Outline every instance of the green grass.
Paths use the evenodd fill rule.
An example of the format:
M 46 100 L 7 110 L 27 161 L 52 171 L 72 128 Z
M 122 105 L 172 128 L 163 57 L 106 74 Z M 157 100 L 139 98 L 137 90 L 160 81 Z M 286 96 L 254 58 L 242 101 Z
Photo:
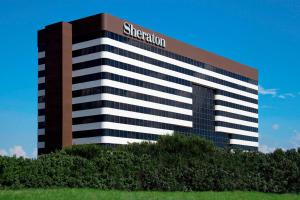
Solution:
M 253 192 L 137 192 L 115 191 L 106 191 L 90 189 L 30 189 L 28 190 L 0 190 L 0 200 L 53 200 L 64 200 L 68 199 L 75 200 L 98 200 L 102 199 L 107 200 L 126 200 L 167 200 L 182 200 L 186 199 L 191 200 L 197 200 L 201 199 L 208 200 L 296 200 L 300 200 L 300 195 L 292 194 L 282 194 L 284 195 Z

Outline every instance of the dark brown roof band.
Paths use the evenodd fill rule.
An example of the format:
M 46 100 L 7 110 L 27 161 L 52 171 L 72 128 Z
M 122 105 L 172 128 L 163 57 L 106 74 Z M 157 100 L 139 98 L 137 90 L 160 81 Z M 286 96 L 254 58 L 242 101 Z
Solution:
M 131 24 L 136 28 L 141 30 L 147 33 L 153 33 L 157 36 L 166 40 L 166 44 L 165 48 L 159 47 L 161 48 L 174 53 L 180 55 L 190 58 L 194 60 L 208 64 L 248 78 L 258 81 L 258 73 L 257 69 L 252 68 L 229 59 L 217 55 L 196 47 L 189 45 L 180 41 L 161 34 L 148 29 L 142 27 L 133 23 L 129 22 Z M 101 30 L 105 30 L 110 31 L 117 34 L 126 36 L 123 32 L 123 25 L 125 21 L 128 22 L 128 21 L 117 18 L 108 14 L 100 14 L 92 16 L 70 22 L 73 26 L 73 36 L 75 37 L 83 34 L 100 32 Z M 142 41 L 141 39 L 137 41 Z

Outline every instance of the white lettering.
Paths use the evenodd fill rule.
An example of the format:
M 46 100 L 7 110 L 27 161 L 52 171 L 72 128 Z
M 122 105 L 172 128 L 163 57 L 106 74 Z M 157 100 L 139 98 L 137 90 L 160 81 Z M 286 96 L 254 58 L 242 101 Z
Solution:
M 129 25 L 126 21 L 125 23 L 124 21 L 123 28 L 124 33 L 128 35 L 129 34 L 131 34 L 130 29 L 130 23 Z
M 129 35 L 133 37 L 147 42 L 164 48 L 166 47 L 166 40 L 157 36 L 153 33 L 151 34 L 135 28 L 133 25 L 127 22 L 124 22 L 123 26 L 123 30 L 124 34 Z

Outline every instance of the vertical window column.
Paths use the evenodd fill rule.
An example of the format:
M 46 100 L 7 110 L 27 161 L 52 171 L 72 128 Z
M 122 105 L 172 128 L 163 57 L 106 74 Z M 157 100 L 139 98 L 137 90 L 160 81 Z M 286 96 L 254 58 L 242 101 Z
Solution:
M 215 103 L 214 98 L 215 92 L 213 89 L 205 87 L 202 86 L 197 84 L 193 84 L 193 133 L 203 137 L 206 139 L 210 140 L 218 146 L 222 147 L 226 147 L 229 142 L 229 138 L 227 134 L 223 134 L 215 133 Z

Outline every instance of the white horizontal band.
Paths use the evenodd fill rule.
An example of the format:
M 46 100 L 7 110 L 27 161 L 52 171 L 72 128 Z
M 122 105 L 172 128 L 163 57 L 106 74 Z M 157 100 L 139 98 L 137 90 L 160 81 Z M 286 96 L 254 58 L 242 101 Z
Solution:
M 162 79 L 156 78 L 133 72 L 121 69 L 107 65 L 103 65 L 101 66 L 93 67 L 91 68 L 73 71 L 73 77 L 81 76 L 89 74 L 97 73 L 102 72 L 107 72 L 119 75 L 124 76 L 151 83 L 156 84 L 167 87 L 180 90 L 187 92 L 192 93 L 192 87 L 190 87 L 179 84 L 172 82 L 166 81 Z
M 72 141 L 73 145 L 89 144 L 99 144 L 101 139 L 101 136 L 96 136 L 94 137 L 78 138 L 73 138 Z
M 86 48 L 100 44 L 101 42 L 100 38 L 98 38 L 90 40 L 77 43 L 73 44 L 72 47 L 72 51 L 78 50 L 81 49 Z
M 234 139 L 230 139 L 230 144 L 240 145 L 247 146 L 258 147 L 259 145 L 259 143 L 257 142 L 242 140 Z
M 90 57 L 94 57 L 94 59 L 100 58 L 106 58 L 114 60 L 128 64 L 136 66 L 168 75 L 176 77 L 180 77 L 182 79 L 196 83 L 201 84 L 208 87 L 212 87 L 217 89 L 221 89 L 225 91 L 231 92 L 240 95 L 245 96 L 251 98 L 258 99 L 258 95 L 257 95 L 233 88 L 223 85 L 212 82 L 206 80 L 200 79 L 196 77 L 188 75 L 161 67 L 137 60 L 123 56 L 109 52 L 104 51 L 106 52 L 101 52 Z M 88 54 L 91 55 L 93 54 Z
M 200 84 L 204 86 L 212 88 L 219 89 L 233 93 L 251 98 L 256 99 L 258 99 L 258 95 L 250 93 L 240 90 L 216 83 L 201 79 L 171 70 L 166 69 L 158 66 L 143 62 L 130 58 L 118 55 L 113 53 L 107 52 L 99 52 L 95 53 L 81 56 L 74 58 L 73 58 L 75 62 L 81 62 L 102 58 L 107 58 L 125 63 L 137 66 L 151 70 L 176 77 L 179 77 L 188 81 L 189 81 Z
M 111 136 L 103 136 L 102 135 L 100 143 L 101 141 L 101 143 L 116 144 L 123 144 L 136 143 L 147 142 L 145 141 L 150 142 L 155 142 L 157 141 L 150 140 L 146 140 L 130 138 L 115 137 Z
M 45 129 L 44 128 L 42 129 L 38 129 L 38 135 L 45 135 Z
M 101 123 L 102 122 L 96 122 L 92 123 L 88 123 L 84 124 L 72 125 L 72 129 L 73 133 L 75 131 L 80 131 L 93 130 L 100 129 Z
M 173 134 L 174 131 L 172 130 L 168 130 L 155 128 L 149 127 L 140 126 L 125 124 L 116 123 L 112 122 L 97 122 L 93 123 L 82 124 L 76 125 L 72 125 L 72 128 L 73 132 L 76 131 L 94 130 L 99 129 L 111 129 L 123 131 L 130 131 L 134 132 L 151 134 L 160 135 L 166 135 Z
M 87 102 L 100 101 L 100 99 L 102 95 L 103 94 L 94 94 L 96 95 L 91 95 L 76 97 L 72 98 L 72 104 L 86 103 Z
M 258 123 L 255 123 L 242 120 L 232 118 L 221 116 L 215 116 L 215 121 L 227 122 L 230 123 L 242 125 L 247 126 L 258 128 Z
M 132 118 L 137 119 L 150 121 L 164 123 L 168 124 L 172 124 L 189 127 L 192 127 L 192 122 L 190 121 L 182 120 L 173 118 L 169 118 L 155 115 L 140 113 L 129 111 L 111 108 L 99 108 L 95 109 L 83 110 L 78 111 L 74 111 L 72 112 L 72 116 L 73 118 L 80 117 L 98 115 L 112 115 L 116 116 Z
M 99 73 L 101 72 L 101 66 L 97 66 L 88 68 L 77 70 L 72 71 L 72 77 L 76 77 L 81 76 L 92 74 Z
M 44 109 L 45 107 L 45 103 L 38 103 L 38 109 Z
M 38 96 L 45 96 L 45 90 L 38 90 Z
M 119 82 L 107 79 L 100 79 L 102 80 L 91 81 L 82 83 L 74 84 L 72 86 L 72 91 L 77 90 L 95 87 L 104 86 L 112 87 L 125 90 L 139 93 L 158 97 L 177 101 L 189 104 L 192 104 L 192 98 L 183 97 L 178 95 L 175 95 L 168 93 L 158 91 L 133 85 Z
M 121 42 L 108 38 L 100 38 L 96 39 L 79 43 L 73 45 L 74 50 L 102 44 L 107 44 L 113 46 L 132 52 L 152 58 L 161 61 L 178 66 L 194 71 L 200 73 L 224 80 L 244 86 L 255 90 L 258 90 L 258 86 L 253 84 L 249 83 L 218 73 L 205 69 L 186 63 L 178 60 L 161 55 L 153 52 L 149 51 Z
M 43 116 L 38 116 L 38 122 L 44 122 L 45 120 L 45 115 L 41 115 Z
M 111 101 L 133 105 L 138 105 L 144 107 L 155 109 L 172 112 L 179 113 L 179 114 L 192 115 L 192 110 L 182 108 L 173 106 L 146 101 L 132 98 L 115 95 L 113 94 L 103 93 L 101 94 L 93 95 L 78 97 L 72 99 L 72 104 L 76 104 L 81 103 L 96 101 L 104 100 Z
M 45 70 L 45 64 L 40 64 L 42 65 L 38 65 L 38 71 L 42 71 Z
M 232 134 L 243 135 L 245 136 L 258 137 L 259 134 L 255 132 L 246 131 L 237 129 L 230 128 L 218 126 L 216 126 L 215 129 L 216 132 L 222 132 Z
M 38 83 L 45 83 L 45 77 L 39 77 L 38 79 Z
M 107 136 L 95 136 L 97 137 L 79 138 L 75 138 L 73 139 L 73 143 L 74 145 L 85 144 L 100 144 L 98 143 L 105 144 L 122 144 L 137 143 L 146 142 L 144 141 L 150 142 L 154 142 L 156 141 L 138 139 L 128 138 L 117 137 Z
M 38 52 L 38 58 L 44 58 L 45 56 L 45 51 L 40 51 L 42 52 Z
M 248 107 L 256 109 L 258 109 L 258 104 L 256 104 L 248 102 L 233 98 L 221 95 L 217 95 L 219 94 L 215 95 L 215 100 L 220 100 L 233 103 L 236 104 Z
M 228 107 L 220 105 L 215 105 L 215 110 L 218 110 L 232 113 L 246 116 L 254 118 L 257 118 L 258 120 L 258 114 L 256 113 L 249 112 L 238 109 Z
M 81 63 L 79 62 L 84 62 L 97 59 L 101 58 L 101 52 L 95 52 L 97 53 L 93 53 L 89 54 L 76 57 L 73 57 L 72 60 L 72 64 Z
M 208 87 L 222 90 L 233 93 L 243 96 L 247 97 L 258 100 L 258 95 L 250 93 L 240 90 L 223 85 L 208 81 L 203 79 L 198 79 L 200 78 L 193 77 L 194 80 L 191 82 L 197 83 L 204 86 Z

